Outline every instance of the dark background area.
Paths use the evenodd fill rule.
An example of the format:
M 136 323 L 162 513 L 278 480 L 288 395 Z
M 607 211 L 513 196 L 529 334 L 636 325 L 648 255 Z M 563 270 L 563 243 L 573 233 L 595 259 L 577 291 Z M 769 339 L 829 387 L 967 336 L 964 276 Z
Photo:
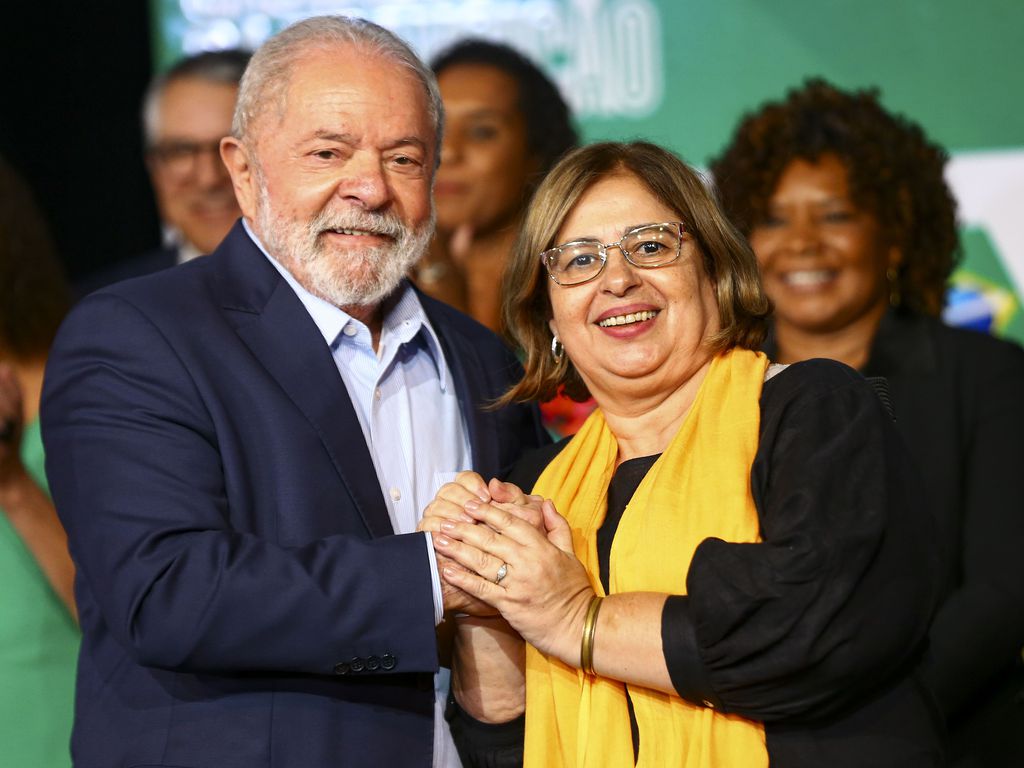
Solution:
M 74 281 L 104 266 L 152 248 L 160 242 L 158 221 L 142 157 L 140 102 L 152 70 L 148 3 L 142 0 L 77 2 L 31 0 L 5 12 L 0 32 L 0 151 L 28 182 L 44 212 L 70 278 Z

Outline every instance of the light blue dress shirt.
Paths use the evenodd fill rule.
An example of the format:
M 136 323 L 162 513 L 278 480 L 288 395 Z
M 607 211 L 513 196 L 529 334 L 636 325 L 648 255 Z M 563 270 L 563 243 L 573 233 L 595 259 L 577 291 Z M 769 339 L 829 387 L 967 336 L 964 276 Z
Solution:
M 439 487 L 473 465 L 468 433 L 441 345 L 413 288 L 403 282 L 384 317 L 376 351 L 368 327 L 334 305 L 308 292 L 289 271 L 269 255 L 243 218 L 245 231 L 298 296 L 328 345 L 356 412 L 396 534 L 414 533 L 425 506 L 433 500 Z M 452 768 L 460 764 L 442 711 L 450 682 L 450 671 L 443 668 L 435 678 L 435 736 L 434 765 Z M 443 619 L 443 603 L 433 547 L 429 534 L 424 534 L 434 598 L 435 623 Z

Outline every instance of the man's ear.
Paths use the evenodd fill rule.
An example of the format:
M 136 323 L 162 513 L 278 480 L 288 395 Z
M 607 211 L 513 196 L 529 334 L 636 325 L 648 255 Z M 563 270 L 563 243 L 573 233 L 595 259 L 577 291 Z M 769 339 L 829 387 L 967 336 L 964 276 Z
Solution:
M 252 149 L 240 140 L 232 136 L 228 136 L 221 139 L 220 148 L 221 157 L 231 177 L 234 190 L 240 208 L 244 216 L 251 221 L 255 219 L 258 197 L 258 184 L 251 154 Z

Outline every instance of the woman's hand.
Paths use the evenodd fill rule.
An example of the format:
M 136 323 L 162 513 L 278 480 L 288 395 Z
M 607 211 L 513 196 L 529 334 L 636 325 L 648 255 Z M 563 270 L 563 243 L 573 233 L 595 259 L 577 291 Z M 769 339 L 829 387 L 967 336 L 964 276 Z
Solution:
M 434 500 L 426 508 L 418 530 L 438 531 L 439 520 L 444 519 L 474 523 L 474 519 L 466 513 L 466 505 L 471 502 L 490 502 L 522 518 L 539 530 L 544 531 L 542 507 L 543 497 L 527 494 L 515 484 L 503 482 L 495 478 L 486 483 L 479 474 L 469 471 L 459 472 L 453 482 L 443 485 L 438 491 Z
M 538 649 L 573 666 L 580 666 L 580 643 L 586 610 L 594 593 L 585 569 L 573 553 L 571 532 L 567 523 L 548 500 L 541 504 L 543 531 L 501 504 L 487 503 L 480 499 L 467 499 L 463 509 L 481 525 L 453 519 L 444 520 L 435 539 L 436 550 L 457 565 L 447 565 L 442 568 L 443 579 L 464 593 L 495 607 L 515 630 Z
M 455 480 L 442 486 L 434 499 L 425 509 L 418 530 L 430 532 L 435 541 L 438 567 L 441 572 L 446 568 L 458 568 L 457 564 L 445 557 L 443 552 L 437 550 L 436 539 L 443 521 L 459 521 L 475 525 L 475 520 L 465 512 L 466 505 L 472 502 L 491 502 L 543 530 L 543 515 L 541 511 L 542 497 L 528 495 L 513 484 L 493 479 L 487 484 L 478 473 L 466 471 L 458 474 Z M 492 607 L 459 590 L 442 578 L 441 582 L 445 611 L 454 611 L 480 616 L 493 615 L 495 611 Z

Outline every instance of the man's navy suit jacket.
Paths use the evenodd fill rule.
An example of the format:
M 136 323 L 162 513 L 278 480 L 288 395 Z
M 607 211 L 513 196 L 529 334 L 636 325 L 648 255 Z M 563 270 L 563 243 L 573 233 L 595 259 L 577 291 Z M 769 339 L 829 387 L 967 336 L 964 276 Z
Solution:
M 328 346 L 296 295 L 237 224 L 213 256 L 102 290 L 81 301 L 60 332 L 48 364 L 42 413 L 48 477 L 78 570 L 76 592 L 84 635 L 78 674 L 73 754 L 78 767 L 174 766 L 180 768 L 315 768 L 331 766 L 430 766 L 432 747 L 432 675 L 438 667 L 428 554 L 423 534 L 394 535 L 361 428 Z M 450 365 L 469 436 L 475 468 L 485 476 L 500 474 L 522 451 L 546 440 L 534 407 L 484 408 L 521 373 L 517 360 L 490 332 L 445 305 L 420 297 Z

